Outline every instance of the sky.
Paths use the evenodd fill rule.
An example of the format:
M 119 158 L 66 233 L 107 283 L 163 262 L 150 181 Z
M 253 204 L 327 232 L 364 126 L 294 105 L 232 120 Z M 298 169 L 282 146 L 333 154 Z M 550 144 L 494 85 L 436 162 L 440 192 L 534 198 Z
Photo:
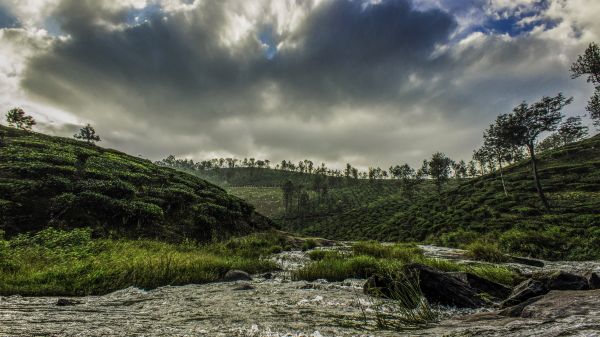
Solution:
M 438 150 L 455 159 L 470 159 L 473 149 L 481 145 L 482 133 L 498 114 L 506 113 L 523 101 L 531 102 L 561 92 L 575 99 L 565 111 L 567 116 L 582 115 L 594 88 L 583 79 L 570 79 L 569 67 L 591 42 L 600 42 L 600 0 L 55 0 L 0 0 L 0 111 L 19 106 L 38 120 L 36 131 L 70 137 L 85 123 L 93 124 L 103 141 L 99 144 L 157 161 L 171 154 L 196 160 L 218 157 L 251 157 L 275 161 L 308 159 L 339 167 L 348 162 L 361 168 L 406 163 L 415 166 Z

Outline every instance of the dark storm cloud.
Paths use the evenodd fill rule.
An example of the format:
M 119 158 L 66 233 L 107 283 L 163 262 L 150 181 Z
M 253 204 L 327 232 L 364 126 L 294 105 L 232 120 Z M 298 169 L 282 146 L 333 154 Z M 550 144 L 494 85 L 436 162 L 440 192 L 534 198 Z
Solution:
M 308 20 L 306 24 L 291 40 L 299 43 L 299 47 L 283 51 L 275 60 L 276 71 L 283 85 L 293 94 L 303 94 L 298 98 L 310 100 L 316 99 L 327 101 L 351 100 L 365 104 L 369 104 L 371 100 L 396 99 L 398 90 L 409 74 L 429 69 L 436 62 L 428 59 L 436 44 L 445 43 L 456 25 L 450 14 L 438 10 L 414 11 L 409 1 L 388 1 L 375 5 L 367 5 L 358 1 L 335 1 L 326 4 Z

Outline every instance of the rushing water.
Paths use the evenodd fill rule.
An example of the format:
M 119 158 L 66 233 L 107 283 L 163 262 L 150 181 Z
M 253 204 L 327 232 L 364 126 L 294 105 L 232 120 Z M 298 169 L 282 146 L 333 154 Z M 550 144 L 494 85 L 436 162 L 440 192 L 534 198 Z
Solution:
M 372 300 L 361 292 L 364 280 L 347 280 L 343 282 L 307 282 L 290 280 L 289 271 L 300 267 L 308 261 L 307 256 L 301 252 L 285 252 L 274 257 L 283 270 L 268 278 L 256 275 L 251 282 L 218 283 L 173 287 L 168 286 L 149 291 L 129 288 L 106 295 L 71 298 L 79 304 L 68 306 L 57 306 L 57 297 L 0 297 L 0 336 L 249 336 L 307 336 L 319 337 L 338 336 L 485 336 L 571 336 L 600 336 L 595 331 L 600 330 L 600 304 L 584 312 L 557 319 L 526 319 L 490 318 L 485 312 L 461 318 L 464 314 L 472 312 L 444 310 L 445 320 L 431 327 L 400 332 L 375 330 Z M 425 247 L 426 254 L 440 257 L 442 249 Z M 532 330 L 532 323 L 543 330 Z

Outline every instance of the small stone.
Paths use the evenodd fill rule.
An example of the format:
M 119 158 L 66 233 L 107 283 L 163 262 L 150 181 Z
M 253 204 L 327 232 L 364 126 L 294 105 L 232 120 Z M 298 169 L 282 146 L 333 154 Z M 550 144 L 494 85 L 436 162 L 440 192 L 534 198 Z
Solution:
M 252 290 L 256 288 L 251 284 L 247 282 L 242 282 L 233 288 L 234 291 L 239 291 Z
M 529 279 L 524 281 L 515 287 L 512 292 L 509 298 L 503 302 L 502 301 L 501 308 L 507 308 L 519 304 L 531 298 L 547 294 L 549 291 L 544 282 L 537 280 Z

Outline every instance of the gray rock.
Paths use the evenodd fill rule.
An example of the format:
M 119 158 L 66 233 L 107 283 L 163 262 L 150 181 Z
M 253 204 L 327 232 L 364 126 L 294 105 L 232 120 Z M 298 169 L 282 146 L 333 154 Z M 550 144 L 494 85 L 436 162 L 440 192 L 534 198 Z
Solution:
M 247 273 L 243 271 L 239 270 L 230 270 L 223 276 L 223 281 L 227 282 L 240 281 L 248 281 L 252 280 L 252 277 Z
M 442 272 L 421 264 L 410 264 L 404 267 L 403 274 L 409 281 L 417 283 L 423 295 L 429 302 L 465 308 L 476 308 L 484 306 L 486 303 L 479 295 L 477 291 L 466 282 L 448 273 Z M 363 291 L 368 294 L 382 297 L 393 298 L 396 294 L 403 293 L 406 281 L 398 281 L 389 276 L 374 275 L 368 279 L 363 287 Z M 417 302 L 411 304 L 417 305 Z
M 489 295 L 498 300 L 503 300 L 507 298 L 511 293 L 511 288 L 506 286 L 486 279 L 470 273 L 464 272 L 458 272 L 456 273 L 449 273 L 452 275 L 467 283 L 471 287 L 479 294 L 485 294 Z
M 543 282 L 548 290 L 589 290 L 588 280 L 583 276 L 570 273 L 563 271 L 557 271 L 557 272 L 535 276 L 533 277 L 536 279 Z
M 512 292 L 509 298 L 502 302 L 501 307 L 506 308 L 519 304 L 531 298 L 543 295 L 549 292 L 549 290 L 546 286 L 544 282 L 537 280 L 529 279 L 524 281 L 515 287 Z
M 407 274 L 418 278 L 419 286 L 421 291 L 427 300 L 434 303 L 459 307 L 464 308 L 478 308 L 487 304 L 479 295 L 476 290 L 467 283 L 447 273 L 442 272 L 421 264 L 408 264 L 404 269 Z

